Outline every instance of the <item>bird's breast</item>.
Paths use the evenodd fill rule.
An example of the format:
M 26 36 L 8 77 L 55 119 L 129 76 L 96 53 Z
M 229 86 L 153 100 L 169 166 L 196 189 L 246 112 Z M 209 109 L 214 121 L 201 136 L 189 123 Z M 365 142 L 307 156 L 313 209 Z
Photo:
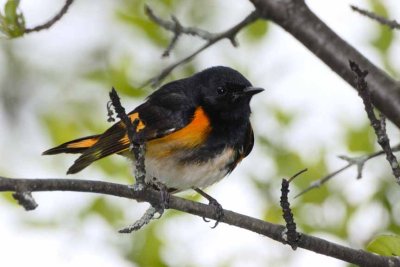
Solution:
M 150 155 L 146 155 L 145 159 L 146 173 L 146 180 L 151 181 L 154 177 L 168 187 L 180 190 L 184 190 L 192 188 L 204 188 L 210 186 L 224 177 L 232 170 L 230 168 L 236 159 L 236 151 L 232 148 L 225 148 L 224 150 L 205 161 L 187 160 L 183 162 L 184 152 L 171 154 L 170 156 L 161 158 L 157 157 L 151 157 Z

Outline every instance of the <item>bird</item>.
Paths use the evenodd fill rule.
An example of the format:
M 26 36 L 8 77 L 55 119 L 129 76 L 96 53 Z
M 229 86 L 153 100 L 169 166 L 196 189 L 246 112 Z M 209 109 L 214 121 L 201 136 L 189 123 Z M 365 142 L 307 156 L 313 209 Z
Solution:
M 131 121 L 139 120 L 136 131 L 140 131 L 146 145 L 145 159 L 146 183 L 151 183 L 156 180 L 162 183 L 171 192 L 178 192 L 193 189 L 207 198 L 210 202 L 213 198 L 204 193 L 202 189 L 209 187 L 231 173 L 242 159 L 249 155 L 253 148 L 254 142 L 254 135 L 252 126 L 250 122 L 250 99 L 265 89 L 255 87 L 239 72 L 229 67 L 221 66 L 214 66 L 201 71 L 189 77 L 173 81 L 162 86 L 149 95 L 143 103 L 127 114 Z M 119 121 L 102 133 L 84 137 L 67 142 L 43 152 L 43 155 L 52 155 L 62 153 L 74 153 L 81 154 L 68 170 L 66 174 L 76 174 L 97 160 L 113 154 L 119 154 L 132 158 L 129 148 L 130 143 L 124 123 Z

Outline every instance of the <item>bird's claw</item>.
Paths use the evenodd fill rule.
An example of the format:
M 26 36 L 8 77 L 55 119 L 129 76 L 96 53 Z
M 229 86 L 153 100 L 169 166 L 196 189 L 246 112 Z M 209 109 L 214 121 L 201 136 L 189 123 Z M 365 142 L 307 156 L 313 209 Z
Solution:
M 193 189 L 209 201 L 209 205 L 214 207 L 215 211 L 215 215 L 216 221 L 213 227 L 210 228 L 215 229 L 223 217 L 224 216 L 223 209 L 221 205 L 218 201 L 200 189 L 198 188 Z M 210 220 L 209 220 L 204 217 L 203 216 L 203 220 L 206 222 L 210 222 Z

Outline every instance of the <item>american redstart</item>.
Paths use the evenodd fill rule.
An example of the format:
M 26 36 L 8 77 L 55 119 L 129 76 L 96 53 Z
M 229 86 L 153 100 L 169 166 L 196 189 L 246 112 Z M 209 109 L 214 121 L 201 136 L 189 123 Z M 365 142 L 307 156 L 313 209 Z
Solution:
M 237 71 L 227 67 L 218 66 L 209 68 L 187 78 L 174 81 L 166 84 L 148 96 L 147 100 L 132 111 L 128 115 L 131 120 L 140 119 L 136 130 L 141 130 L 146 143 L 145 161 L 146 175 L 146 182 L 150 183 L 156 179 L 172 191 L 178 191 L 208 187 L 232 172 L 239 162 L 251 152 L 254 142 L 253 130 L 249 119 L 251 111 L 249 103 L 253 95 L 260 93 L 264 89 L 253 87 L 249 81 Z M 77 173 L 95 161 L 112 154 L 121 154 L 129 157 L 129 138 L 124 124 L 120 120 L 101 134 L 89 136 L 70 141 L 43 152 L 43 156 L 61 153 L 80 153 L 81 155 L 68 170 L 67 174 Z

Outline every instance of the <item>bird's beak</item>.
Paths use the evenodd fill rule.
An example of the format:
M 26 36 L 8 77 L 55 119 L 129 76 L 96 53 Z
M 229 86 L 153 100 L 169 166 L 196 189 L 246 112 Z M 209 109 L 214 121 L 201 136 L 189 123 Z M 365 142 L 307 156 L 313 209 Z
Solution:
M 244 88 L 243 93 L 246 95 L 252 96 L 261 92 L 265 90 L 264 89 L 259 87 L 253 87 L 252 86 Z

